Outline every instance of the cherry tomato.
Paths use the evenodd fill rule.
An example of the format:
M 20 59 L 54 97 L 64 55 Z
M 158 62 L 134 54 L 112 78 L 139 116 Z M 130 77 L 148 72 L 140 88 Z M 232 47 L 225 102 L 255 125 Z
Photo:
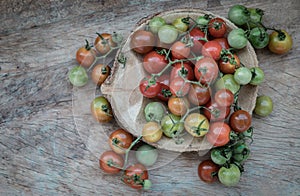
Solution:
M 230 168 L 222 167 L 220 168 L 218 172 L 218 177 L 220 182 L 226 186 L 233 186 L 237 185 L 240 179 L 241 173 L 238 167 L 234 164 L 230 164 L 229 167 Z
M 135 189 L 142 189 L 144 184 L 144 181 L 148 179 L 148 172 L 144 165 L 140 164 L 133 164 L 135 165 L 128 166 L 126 169 L 122 179 L 125 183 L 126 184 L 131 187 Z
M 248 158 L 250 154 L 250 150 L 246 143 L 242 142 L 238 142 L 238 143 L 234 145 L 233 151 L 233 155 L 234 154 L 232 158 L 237 162 L 241 163 L 242 162 L 243 162 L 248 159 Z
M 205 14 L 205 15 L 197 17 L 196 19 L 196 23 L 202 27 L 203 27 L 207 26 L 210 20 L 211 16 L 207 14 Z
M 209 129 L 208 133 L 206 134 L 206 138 L 213 146 L 217 146 L 217 147 L 226 145 L 230 140 L 230 130 L 231 130 L 228 124 L 224 122 L 213 122 L 215 123 L 211 123 Z
M 233 30 L 229 32 L 228 37 L 227 37 L 229 45 L 233 48 L 237 49 L 241 49 L 245 47 L 247 44 L 248 40 L 245 35 L 245 31 L 243 29 L 239 28 L 237 29 L 233 29 Z
M 136 159 L 137 159 L 139 163 L 143 164 L 145 166 L 150 166 L 154 165 L 157 160 L 158 156 L 158 152 L 157 149 L 147 144 L 144 144 L 138 148 L 135 155 L 136 155 Z
M 168 102 L 168 107 L 171 113 L 172 113 L 177 116 L 183 116 L 187 111 L 187 110 L 189 107 L 190 106 L 188 100 L 185 98 L 175 97 L 171 97 Z
M 269 96 L 263 95 L 262 95 L 258 97 L 257 96 L 256 103 L 254 111 L 257 115 L 262 116 L 264 117 L 269 115 L 273 110 L 273 104 L 272 100 Z
M 69 71 L 68 76 L 69 80 L 73 86 L 81 87 L 82 86 L 86 85 L 88 81 L 88 76 L 86 70 L 81 66 L 76 66 L 74 67 Z
M 242 5 L 235 5 L 231 7 L 228 13 L 228 17 L 230 21 L 239 26 L 242 25 L 246 24 L 249 21 L 250 17 L 250 13 L 246 7 Z
M 94 46 L 99 53 L 103 55 L 107 53 L 111 50 L 111 47 L 115 47 L 116 46 L 116 42 L 115 44 L 112 39 L 112 35 L 107 33 L 103 33 L 101 34 L 97 33 L 97 35 L 98 35 L 96 39 L 95 38 Z
M 216 38 L 220 38 L 224 36 L 226 32 L 227 29 L 226 24 L 224 20 L 220 18 L 214 18 L 209 21 L 208 27 L 208 31 L 210 34 L 211 35 Z
M 113 116 L 112 113 L 112 109 L 110 104 L 106 98 L 102 96 L 99 96 L 94 99 L 91 104 L 91 109 L 92 115 L 98 122 L 103 123 L 111 121 Z
M 279 32 L 275 31 L 271 33 L 269 37 L 270 39 L 268 46 L 269 50 L 274 53 L 279 54 L 284 54 L 288 52 L 292 47 L 293 43 L 292 37 L 284 30 L 280 30 Z
M 183 17 L 179 17 L 175 19 L 172 23 L 173 26 L 182 33 L 183 32 L 187 31 L 188 27 L 188 24 L 185 22 Z
M 235 70 L 236 69 L 240 67 L 240 60 L 236 54 L 233 55 L 229 54 L 225 56 L 224 56 L 220 59 L 218 64 L 219 66 L 220 71 L 225 74 L 234 74 Z
M 214 163 L 218 165 L 223 165 L 231 159 L 232 155 L 232 149 L 224 147 L 219 147 L 217 148 L 213 148 L 211 152 L 211 158 Z
M 147 122 L 144 126 L 142 130 L 142 134 L 143 138 L 146 142 L 154 143 L 160 140 L 162 136 L 163 132 L 162 132 L 160 124 L 159 124 L 156 122 Z
M 158 31 L 158 36 L 161 42 L 168 44 L 170 44 L 177 40 L 178 35 L 178 31 L 174 26 L 170 25 L 166 25 L 168 24 L 161 26 Z
M 100 169 L 104 171 L 105 173 L 114 174 L 115 174 L 120 172 L 124 165 L 124 161 L 122 157 L 118 154 L 117 154 L 113 151 L 106 151 L 100 156 L 99 163 Z
M 213 58 L 215 60 L 219 60 L 221 55 L 222 47 L 219 43 L 219 42 L 212 40 L 213 41 L 209 41 L 204 44 L 202 48 L 202 55 L 204 56 Z
M 107 65 L 99 64 L 95 66 L 92 71 L 91 76 L 92 80 L 95 84 L 99 86 L 103 83 L 104 83 L 104 82 L 109 75 L 110 73 L 110 67 Z
M 210 100 L 211 94 L 211 88 L 209 86 L 205 85 L 200 86 L 200 85 L 195 84 L 191 84 L 191 86 L 190 90 L 188 94 L 188 98 L 191 103 L 195 105 L 199 105 L 200 106 L 205 104 Z
M 82 47 L 77 50 L 76 55 L 76 59 L 79 64 L 84 67 L 87 68 L 91 66 L 95 60 L 96 53 L 95 52 L 91 47 L 86 39 L 86 43 L 85 47 Z
M 174 78 L 179 77 L 183 77 L 189 80 L 193 80 L 194 78 L 194 73 L 192 67 L 191 68 L 190 64 L 186 63 L 179 63 L 181 62 L 173 64 L 173 66 L 170 76 L 170 78 L 171 82 Z
M 152 32 L 143 30 L 139 30 L 137 31 L 136 31 L 132 34 L 130 42 L 130 48 L 134 50 L 136 52 L 140 54 L 145 54 L 151 51 L 155 45 L 156 41 L 155 37 Z
M 249 25 L 251 29 L 257 27 L 260 22 L 261 22 L 262 18 L 262 17 L 264 14 L 263 10 L 262 10 L 258 8 L 247 8 L 250 13 L 250 18 Z
M 149 25 L 150 29 L 153 33 L 157 33 L 160 27 L 166 24 L 166 21 L 161 17 L 155 16 L 157 17 L 153 17 L 149 22 Z
M 195 75 L 196 79 L 202 83 L 203 84 L 208 84 L 214 82 L 214 81 L 218 76 L 219 71 L 218 66 L 214 59 L 213 59 L 210 57 L 205 57 L 196 62 L 194 70 Z
M 180 122 L 181 118 L 180 117 L 173 114 L 169 114 L 165 116 L 164 116 L 161 122 L 162 132 L 163 130 L 164 135 L 171 138 L 179 132 L 180 133 L 184 128 L 184 124 Z
M 144 97 L 151 98 L 153 98 L 157 96 L 161 89 L 161 84 L 159 82 L 155 81 L 156 80 L 150 77 L 152 76 L 145 77 L 147 78 L 142 79 L 139 85 L 140 92 L 142 93 Z
M 161 89 L 159 93 L 158 93 L 156 97 L 161 100 L 167 102 L 172 95 L 173 95 L 170 89 L 170 87 L 162 83 L 161 84 Z
M 119 154 L 124 154 L 126 150 L 127 149 L 129 148 L 133 140 L 133 136 L 128 132 L 123 129 L 118 129 L 116 130 L 110 134 L 108 142 L 109 142 L 109 145 L 113 151 Z
M 210 160 L 204 160 L 206 161 L 202 161 L 198 166 L 198 175 L 201 180 L 207 183 L 211 183 L 217 181 L 217 175 L 219 168 L 219 166 L 214 163 Z
M 252 74 L 249 68 L 245 67 L 241 67 L 237 69 L 234 74 L 234 79 L 237 83 L 241 85 L 245 85 L 249 83 L 251 81 L 252 75 Z
M 159 77 L 158 77 L 156 81 L 167 86 L 169 86 L 170 80 L 170 74 L 163 74 Z
M 205 104 L 206 109 L 203 110 L 203 114 L 211 121 L 221 121 L 225 120 L 228 116 L 230 112 L 230 107 L 223 107 L 217 104 L 214 100 L 210 100 L 207 104 Z
M 231 114 L 229 121 L 230 123 L 231 128 L 236 132 L 242 133 L 250 128 L 252 119 L 250 115 L 247 111 L 243 110 L 238 110 Z
M 192 52 L 193 52 L 198 55 L 201 53 L 202 46 L 207 42 L 204 41 L 205 35 L 205 33 L 198 28 L 193 28 L 190 32 L 190 37 L 193 41 L 193 46 L 191 48 Z
M 186 46 L 186 44 L 180 41 L 176 41 L 171 47 L 171 52 L 172 56 L 176 59 L 181 59 L 188 58 L 188 57 L 190 53 L 190 47 Z
M 259 49 L 261 49 L 267 46 L 269 42 L 269 36 L 265 29 L 262 27 L 254 27 L 250 32 L 248 39 L 254 48 Z
M 147 122 L 151 121 L 160 122 L 164 115 L 166 110 L 164 105 L 162 103 L 158 102 L 151 102 L 147 104 L 144 109 L 144 114 Z
M 234 76 L 231 74 L 225 74 L 223 77 L 218 80 L 215 84 L 215 86 L 217 90 L 222 89 L 229 89 L 233 94 L 237 93 L 240 88 L 240 85 L 234 80 Z
M 222 89 L 218 90 L 215 94 L 214 99 L 219 106 L 226 107 L 230 107 L 234 102 L 234 95 L 230 90 L 226 89 Z
M 144 56 L 143 61 L 143 66 L 146 71 L 151 74 L 156 74 L 162 71 L 165 67 L 167 64 L 167 60 L 165 59 L 165 55 L 158 54 L 156 51 L 151 51 Z
M 217 38 L 213 40 L 216 41 L 222 46 L 222 49 L 229 49 L 230 47 L 226 38 Z
M 254 85 L 258 85 L 262 83 L 264 79 L 264 73 L 262 69 L 258 67 L 253 67 L 250 69 L 252 76 L 250 83 L 250 84 Z
M 207 118 L 203 115 L 198 113 L 192 113 L 188 115 L 185 120 L 184 123 L 185 130 L 193 136 L 196 137 L 201 137 L 207 134 L 209 127 L 209 122 Z
M 190 87 L 190 83 L 184 81 L 182 78 L 178 77 L 176 78 L 175 78 L 171 81 L 170 85 L 170 89 L 172 94 L 178 96 L 178 97 L 182 97 L 186 95 L 187 94 L 188 94 Z

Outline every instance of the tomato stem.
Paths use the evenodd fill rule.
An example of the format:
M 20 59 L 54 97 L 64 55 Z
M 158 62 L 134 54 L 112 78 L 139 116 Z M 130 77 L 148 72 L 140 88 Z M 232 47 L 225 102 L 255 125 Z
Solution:
M 129 147 L 129 149 L 128 147 L 125 151 L 125 157 L 123 169 L 124 171 L 126 168 L 126 167 L 128 160 L 129 153 L 132 148 L 139 142 L 140 139 L 141 141 L 142 136 L 143 135 L 140 136 L 133 141 Z

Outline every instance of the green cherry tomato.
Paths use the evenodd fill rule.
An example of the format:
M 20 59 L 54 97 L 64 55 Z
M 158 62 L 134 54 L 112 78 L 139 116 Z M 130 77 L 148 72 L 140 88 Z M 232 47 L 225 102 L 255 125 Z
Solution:
M 157 161 L 158 155 L 157 149 L 149 145 L 145 144 L 141 146 L 137 149 L 135 156 L 136 154 L 136 159 L 142 164 L 146 166 L 152 166 Z
M 240 85 L 236 82 L 233 75 L 231 74 L 225 74 L 223 77 L 218 80 L 215 84 L 216 89 L 218 90 L 223 89 L 227 89 L 229 90 L 234 94 L 240 89 Z
M 171 44 L 172 43 L 177 39 L 178 35 L 178 31 L 174 26 L 170 25 L 163 25 L 163 26 L 159 28 L 158 32 L 158 36 L 161 42 L 168 44 Z
M 264 80 L 264 73 L 262 69 L 258 67 L 254 67 L 250 69 L 251 73 L 252 73 L 252 77 L 250 83 L 250 84 L 254 85 L 258 85 L 262 83 Z
M 234 79 L 237 83 L 241 85 L 245 85 L 249 83 L 251 81 L 252 75 L 252 74 L 249 68 L 245 67 L 241 67 L 237 69 L 234 74 Z
M 248 159 L 248 158 L 250 154 L 250 150 L 249 148 L 245 143 L 241 142 L 239 143 L 234 146 L 233 153 L 233 159 L 238 162 L 240 163 Z
M 250 17 L 250 13 L 246 7 L 242 5 L 235 5 L 231 7 L 228 13 L 228 17 L 230 21 L 239 26 L 242 25 L 246 24 L 249 21 Z
M 245 31 L 243 29 L 239 28 L 237 29 L 233 29 L 233 30 L 229 32 L 228 37 L 228 42 L 231 47 L 236 49 L 240 49 L 244 48 L 247 44 L 247 40 L 248 41 L 245 35 Z
M 163 18 L 159 17 L 156 17 L 152 18 L 149 22 L 150 31 L 154 32 L 152 33 L 157 33 L 160 27 L 166 24 L 165 20 Z
M 251 29 L 256 27 L 259 26 L 260 21 L 261 23 L 262 17 L 264 15 L 264 11 L 258 8 L 247 8 L 250 14 L 250 18 L 249 25 Z
M 269 42 L 269 36 L 267 32 L 266 32 L 264 28 L 260 27 L 254 27 L 250 32 L 248 39 L 254 48 L 259 49 L 261 49 L 267 46 Z
M 76 66 L 70 70 L 68 74 L 69 81 L 73 84 L 72 85 L 79 87 L 84 86 L 86 83 L 87 85 L 88 80 L 88 76 L 86 71 L 83 67 L 79 66 Z
M 164 116 L 161 122 L 162 129 L 164 134 L 168 137 L 172 137 L 177 134 L 177 133 L 182 131 L 184 128 L 184 124 L 181 122 L 180 121 L 181 118 L 180 117 L 173 114 L 169 114 L 165 116 Z
M 232 156 L 232 152 L 231 149 L 220 147 L 222 148 L 214 148 L 211 152 L 211 158 L 213 162 L 219 165 L 223 165 L 224 164 L 228 161 L 229 161 Z
M 202 15 L 204 16 L 200 16 L 196 19 L 196 23 L 202 27 L 207 26 L 210 20 L 210 19 L 209 15 Z
M 218 177 L 220 182 L 226 186 L 233 186 L 237 185 L 240 179 L 241 173 L 238 167 L 234 164 L 230 164 L 229 168 L 223 167 L 220 168 L 218 172 Z
M 176 18 L 173 22 L 172 25 L 178 30 L 181 32 L 183 32 L 187 31 L 188 27 L 188 24 L 185 22 L 183 17 L 178 17 L 180 18 Z
M 264 117 L 269 115 L 272 112 L 273 108 L 273 104 L 272 99 L 268 96 L 263 95 L 258 97 L 257 96 L 256 103 L 254 111 L 257 115 L 262 116 Z
M 147 122 L 153 121 L 158 122 L 160 122 L 163 117 L 165 113 L 165 107 L 159 102 L 151 102 L 147 104 L 144 110 L 145 117 Z

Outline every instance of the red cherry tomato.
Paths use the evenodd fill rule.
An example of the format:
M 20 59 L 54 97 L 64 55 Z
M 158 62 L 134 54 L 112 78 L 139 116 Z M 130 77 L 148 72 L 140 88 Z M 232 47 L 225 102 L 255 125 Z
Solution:
M 252 119 L 250 115 L 247 111 L 243 110 L 239 110 L 237 111 L 236 111 L 231 115 L 229 120 L 231 128 L 236 132 L 238 132 L 240 133 L 245 131 L 249 129 L 250 128 Z
M 133 136 L 128 132 L 123 129 L 118 129 L 116 130 L 110 134 L 109 139 L 109 145 L 113 151 L 119 154 L 125 154 L 126 148 L 127 150 L 130 146 L 133 140 Z
M 193 28 L 190 32 L 190 36 L 193 40 L 193 44 L 194 44 L 191 48 L 192 52 L 193 52 L 198 55 L 201 53 L 202 46 L 204 45 L 206 41 L 200 39 L 206 38 L 205 37 L 205 33 L 198 28 Z
M 144 56 L 143 61 L 143 66 L 146 71 L 151 74 L 155 74 L 161 72 L 165 67 L 167 64 L 167 60 L 166 60 L 164 55 L 159 54 L 155 51 L 151 51 Z
M 176 78 L 175 78 L 171 81 L 170 85 L 170 89 L 173 95 L 175 95 L 179 97 L 182 97 L 186 95 L 189 91 L 190 87 L 190 83 L 185 83 L 183 79 L 178 77 Z
M 234 95 L 230 90 L 226 89 L 222 89 L 218 90 L 215 94 L 214 99 L 219 106 L 225 107 L 229 107 L 233 104 L 234 100 Z
M 214 59 L 213 59 L 210 57 L 205 57 L 196 62 L 196 64 L 194 70 L 195 76 L 197 80 L 204 84 L 212 83 L 218 76 L 219 71 L 218 66 Z
M 106 151 L 100 156 L 99 163 L 100 169 L 104 171 L 105 173 L 114 174 L 119 173 L 121 170 L 124 164 L 124 161 L 122 157 L 113 151 Z
M 209 119 L 207 120 L 214 121 L 224 121 L 228 116 L 230 112 L 230 107 L 223 107 L 218 105 L 214 100 L 210 100 L 207 104 L 205 104 L 206 109 L 203 110 L 204 115 Z
M 224 20 L 220 18 L 213 18 L 213 20 L 212 18 L 208 24 L 208 31 L 210 34 L 211 35 L 216 38 L 220 38 L 224 36 L 226 32 L 227 29 L 226 24 Z
M 187 47 L 186 44 L 180 41 L 176 41 L 171 47 L 171 52 L 172 56 L 176 59 L 181 59 L 188 58 L 190 53 L 190 47 Z
M 151 98 L 153 98 L 157 96 L 161 89 L 161 83 L 158 82 L 151 78 L 151 76 L 145 77 L 147 78 L 142 79 L 139 85 L 140 92 L 142 93 L 144 97 Z
M 156 41 L 155 36 L 149 31 L 142 30 L 138 30 L 132 34 L 130 42 L 130 48 L 136 52 L 140 54 L 145 54 L 151 51 L 155 45 Z
M 230 130 L 231 130 L 228 124 L 224 122 L 213 122 L 215 123 L 211 123 L 209 129 L 208 133 L 206 134 L 206 138 L 212 145 L 217 146 L 223 146 L 227 144 L 230 140 Z
M 235 54 L 234 53 L 233 58 L 231 54 L 227 54 L 229 55 L 225 56 L 220 59 L 218 64 L 219 66 L 220 71 L 225 74 L 234 74 L 235 70 L 240 67 L 240 61 L 237 55 Z
M 99 53 L 103 55 L 107 53 L 111 50 L 111 47 L 115 47 L 116 46 L 116 42 L 115 44 L 112 39 L 112 35 L 108 33 L 103 33 L 101 34 L 97 33 L 98 36 L 97 37 L 94 42 L 94 45 L 95 47 L 98 52 Z
M 161 89 L 157 96 L 157 98 L 163 101 L 167 102 L 172 95 L 173 95 L 170 89 L 170 87 L 162 83 L 161 84 Z
M 144 180 L 148 179 L 148 172 L 144 165 L 140 164 L 135 164 L 126 168 L 125 172 L 122 179 L 125 183 L 126 184 L 131 187 L 135 189 L 142 189 L 143 187 Z
M 169 86 L 170 80 L 170 74 L 163 74 L 159 77 L 158 77 L 156 81 L 162 84 L 164 84 L 168 86 Z
M 202 48 L 202 55 L 205 56 L 213 58 L 215 60 L 219 60 L 221 55 L 222 47 L 219 43 L 219 42 L 212 40 L 213 41 L 209 41 L 204 44 Z
M 215 164 L 212 160 L 204 160 L 206 161 L 202 161 L 198 166 L 198 175 L 201 180 L 207 183 L 211 183 L 217 181 L 217 175 L 219 168 L 219 166 Z
M 185 78 L 189 80 L 193 80 L 194 78 L 194 73 L 192 67 L 191 68 L 190 64 L 186 63 L 179 63 L 181 62 L 173 64 L 173 66 L 170 76 L 170 80 L 173 80 L 174 78 L 183 76 Z
M 223 49 L 229 49 L 230 47 L 228 42 L 226 38 L 217 38 L 213 40 L 216 41 L 220 44 Z
M 192 84 L 188 95 L 188 98 L 191 103 L 195 105 L 203 105 L 207 103 L 210 100 L 211 96 L 211 90 L 209 86 L 204 86 L 206 85 L 201 86 L 196 84 Z
M 86 39 L 86 46 L 84 47 L 79 48 L 76 53 L 76 59 L 78 63 L 82 66 L 87 68 L 91 66 L 95 60 L 96 53 L 95 50 L 91 49 L 91 47 Z

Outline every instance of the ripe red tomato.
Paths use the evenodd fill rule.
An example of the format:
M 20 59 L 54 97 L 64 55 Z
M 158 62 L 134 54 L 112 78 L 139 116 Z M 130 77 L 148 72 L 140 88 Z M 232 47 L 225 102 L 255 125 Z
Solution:
M 122 179 L 125 183 L 126 184 L 131 187 L 135 189 L 141 189 L 143 188 L 144 180 L 148 179 L 148 172 L 144 165 L 140 164 L 135 164 L 126 168 L 125 172 Z
M 151 74 L 156 74 L 162 71 L 165 67 L 167 64 L 167 60 L 165 59 L 165 55 L 158 54 L 156 51 L 151 51 L 144 56 L 143 61 L 143 66 L 146 71 Z
M 213 40 L 216 41 L 222 46 L 222 49 L 229 49 L 230 47 L 228 42 L 226 38 L 217 38 Z
M 186 82 L 186 84 L 183 79 L 179 77 L 178 77 L 176 78 L 175 78 L 171 81 L 170 85 L 170 89 L 173 95 L 175 95 L 179 97 L 182 97 L 186 95 L 189 91 L 190 87 L 190 83 Z
M 114 152 L 115 151 L 106 151 L 100 156 L 99 163 L 100 169 L 104 171 L 105 173 L 114 174 L 119 173 L 123 167 L 124 163 L 124 161 L 122 157 Z
M 171 51 L 172 57 L 174 57 L 176 59 L 181 59 L 188 58 L 190 53 L 190 47 L 187 47 L 186 44 L 180 41 L 176 41 L 171 47 Z
M 206 43 L 205 42 L 204 40 L 198 40 L 201 39 L 205 38 L 205 33 L 198 28 L 193 28 L 190 32 L 190 36 L 193 40 L 193 44 L 194 44 L 191 48 L 192 52 L 193 52 L 198 55 L 201 53 L 202 46 Z
M 76 53 L 76 59 L 78 63 L 82 66 L 87 68 L 91 66 L 95 60 L 96 54 L 95 52 L 91 47 L 88 42 L 87 40 L 86 42 L 86 46 L 84 47 L 79 48 Z
M 221 55 L 222 47 L 219 43 L 219 42 L 212 40 L 213 41 L 209 41 L 204 44 L 202 48 L 202 55 L 205 56 L 213 58 L 215 60 L 219 60 Z
M 223 146 L 227 144 L 230 140 L 230 130 L 231 130 L 228 124 L 224 122 L 213 122 L 215 123 L 211 123 L 209 129 L 208 133 L 206 134 L 206 138 L 212 145 L 217 146 Z
M 223 107 L 218 105 L 214 100 L 210 100 L 207 104 L 205 104 L 206 109 L 203 110 L 203 114 L 209 119 L 207 120 L 214 121 L 224 121 L 228 116 L 230 112 L 230 107 Z M 212 113 L 210 112 L 213 111 Z
M 245 131 L 249 129 L 250 128 L 252 119 L 250 115 L 247 111 L 243 110 L 239 110 L 237 111 L 236 111 L 231 115 L 229 120 L 231 128 L 236 132 L 238 132 L 240 133 Z
M 101 34 L 97 33 L 97 35 L 98 35 L 96 39 L 95 38 L 94 46 L 99 53 L 103 55 L 107 53 L 111 50 L 111 47 L 115 47 L 116 46 L 116 42 L 115 44 L 112 39 L 112 35 L 107 33 L 103 33 Z
M 219 166 L 215 164 L 212 160 L 204 160 L 206 161 L 202 161 L 198 166 L 198 175 L 201 180 L 207 183 L 211 183 L 217 181 L 217 175 L 219 168 Z
M 156 41 L 156 39 L 154 35 L 149 31 L 141 30 L 137 30 L 139 31 L 136 31 L 132 34 L 130 42 L 130 48 L 136 52 L 140 54 L 145 54 L 151 51 L 155 45 Z
M 227 29 L 226 24 L 224 20 L 220 18 L 213 18 L 213 20 L 212 18 L 208 24 L 208 31 L 210 34 L 212 36 L 216 38 L 220 38 L 224 36 L 226 32 Z
M 234 95 L 230 90 L 226 89 L 222 89 L 218 90 L 215 94 L 214 99 L 219 106 L 224 107 L 229 107 L 233 104 L 234 100 Z
M 240 67 L 240 60 L 236 54 L 235 54 L 232 56 L 231 54 L 227 54 L 229 55 L 223 57 L 220 59 L 218 64 L 219 66 L 220 71 L 225 74 L 232 74 L 234 73 L 236 69 Z
M 194 70 L 195 76 L 197 80 L 204 84 L 212 83 L 218 76 L 219 70 L 218 66 L 214 59 L 213 59 L 210 57 L 205 57 L 196 62 L 196 64 Z
M 140 92 L 142 93 L 144 97 L 151 98 L 153 98 L 157 96 L 161 89 L 161 83 L 158 82 L 151 78 L 151 76 L 145 77 L 147 78 L 142 79 L 139 85 Z
M 166 73 L 168 74 L 163 74 L 159 77 L 156 79 L 156 81 L 162 84 L 164 84 L 168 86 L 169 86 L 170 80 L 170 74 Z
M 170 90 L 169 86 L 165 85 L 166 84 L 161 83 L 161 91 L 158 93 L 157 98 L 163 101 L 168 101 L 171 96 L 173 95 L 171 91 Z
M 116 130 L 110 134 L 109 139 L 109 145 L 113 151 L 119 154 L 124 154 L 126 150 L 127 149 L 129 148 L 133 140 L 133 136 L 128 132 L 123 129 L 118 129 Z
M 186 63 L 179 63 L 181 62 L 173 64 L 173 66 L 170 76 L 170 78 L 171 82 L 174 78 L 178 77 L 182 77 L 179 75 L 181 75 L 185 78 L 189 80 L 193 80 L 194 78 L 194 73 L 192 67 L 191 68 L 190 64 Z
M 190 90 L 188 94 L 188 98 L 191 103 L 195 105 L 203 105 L 207 103 L 210 100 L 211 96 L 211 90 L 209 86 L 204 86 L 206 85 L 201 86 L 196 84 L 192 84 Z

